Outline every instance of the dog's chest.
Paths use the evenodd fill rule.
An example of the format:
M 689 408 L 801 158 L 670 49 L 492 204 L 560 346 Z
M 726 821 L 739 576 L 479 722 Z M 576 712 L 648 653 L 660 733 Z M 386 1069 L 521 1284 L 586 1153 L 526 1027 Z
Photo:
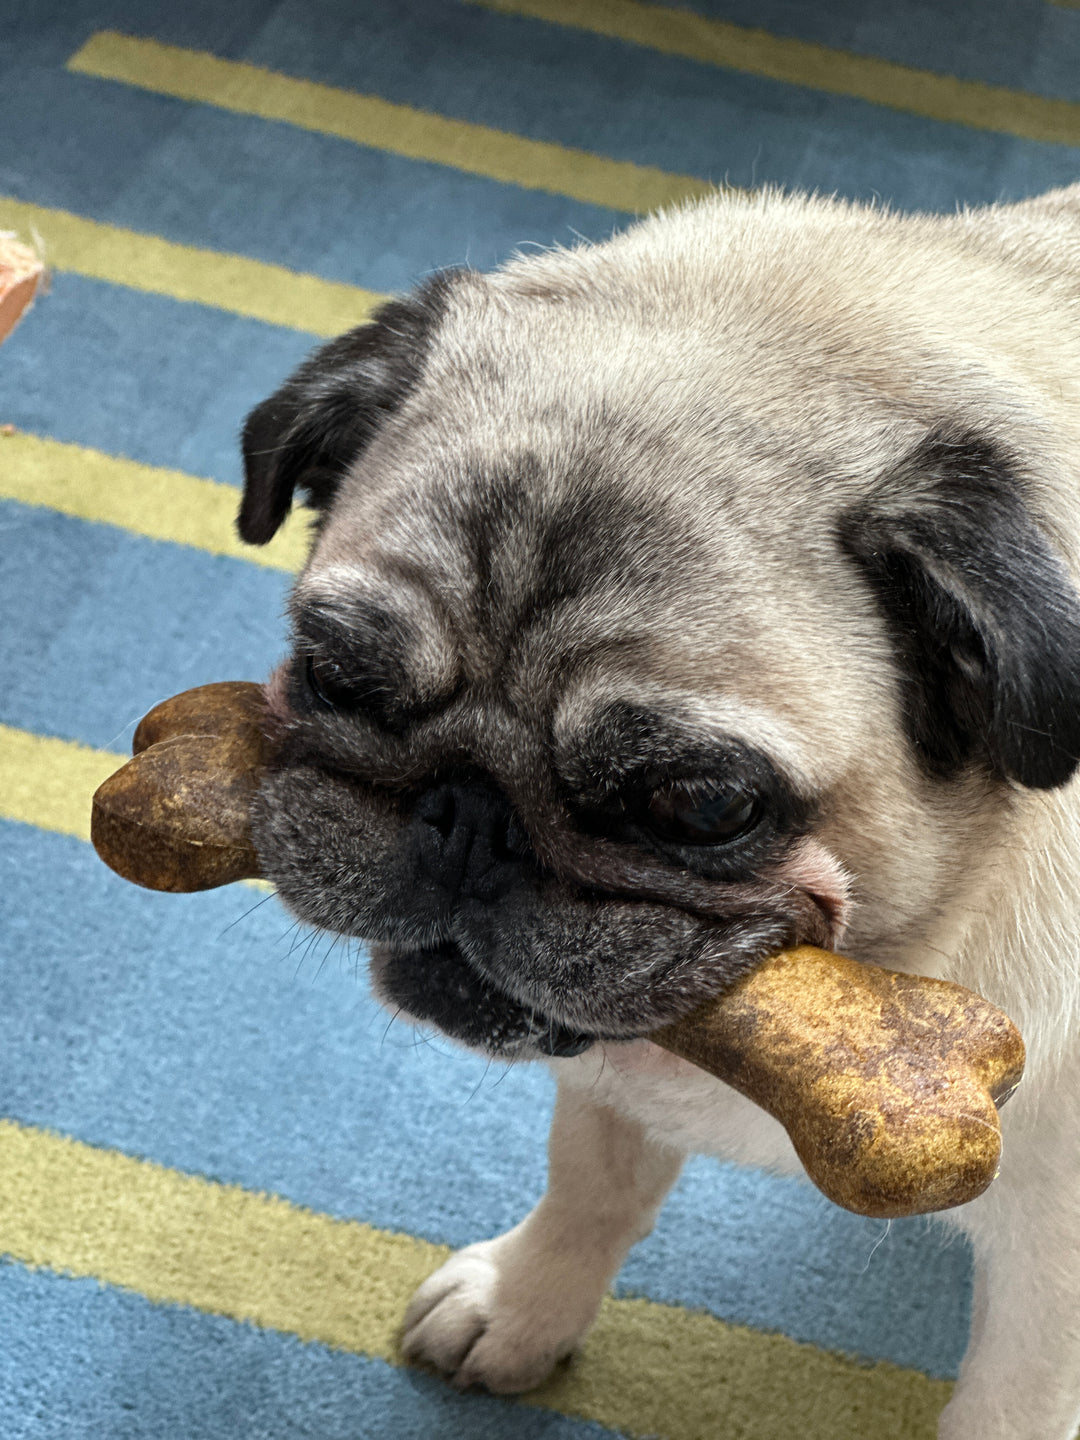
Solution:
M 553 1063 L 559 1078 L 587 1090 L 590 1098 L 640 1122 L 657 1142 L 688 1153 L 703 1153 L 783 1173 L 802 1173 L 802 1168 L 785 1129 L 761 1108 L 700 1069 L 644 1040 L 621 1044 L 598 1045 L 578 1058 Z

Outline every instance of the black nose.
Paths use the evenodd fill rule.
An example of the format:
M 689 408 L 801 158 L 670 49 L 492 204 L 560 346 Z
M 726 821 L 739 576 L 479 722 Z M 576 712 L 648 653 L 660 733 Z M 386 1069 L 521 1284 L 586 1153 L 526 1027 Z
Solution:
M 506 797 L 484 780 L 441 783 L 422 795 L 414 810 L 413 829 L 419 849 L 419 862 L 427 877 L 443 888 L 450 898 L 475 899 L 491 902 L 501 899 L 522 879 L 530 849 L 524 828 Z

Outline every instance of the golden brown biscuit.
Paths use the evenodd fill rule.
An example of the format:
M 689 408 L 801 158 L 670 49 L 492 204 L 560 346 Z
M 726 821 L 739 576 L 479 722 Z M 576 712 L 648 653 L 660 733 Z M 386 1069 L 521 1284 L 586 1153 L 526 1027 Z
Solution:
M 1001 1011 L 971 991 L 950 982 L 886 970 L 806 945 L 769 958 L 725 994 L 649 1038 L 710 1072 L 764 1108 L 784 1125 L 810 1178 L 832 1200 L 847 1209 L 870 1216 L 891 1217 L 946 1209 L 977 1197 L 994 1178 L 1002 1145 L 997 1110 L 1018 1083 L 1024 1066 L 1024 1044 L 1015 1026 Z
M 140 722 L 133 741 L 134 758 L 107 780 L 94 795 L 90 837 L 100 857 L 121 876 L 148 888 L 176 892 L 197 891 L 260 875 L 259 862 L 251 842 L 249 809 L 268 751 L 265 696 L 262 686 L 245 682 L 224 682 L 187 691 L 157 706 Z

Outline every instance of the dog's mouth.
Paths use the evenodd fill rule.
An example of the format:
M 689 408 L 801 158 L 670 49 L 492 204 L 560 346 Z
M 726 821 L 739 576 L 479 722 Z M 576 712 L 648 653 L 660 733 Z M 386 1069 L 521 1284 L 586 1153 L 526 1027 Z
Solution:
M 448 1037 L 496 1057 L 521 1059 L 530 1056 L 571 1057 L 582 1053 L 603 1036 L 579 1030 L 522 1004 L 499 989 L 468 962 L 460 948 L 451 940 L 432 948 L 424 949 L 372 945 L 372 980 L 377 993 L 388 1006 L 406 1014 L 411 1021 L 432 1025 Z
M 548 905 L 459 903 L 449 935 L 394 937 L 371 943 L 371 978 L 376 994 L 390 1009 L 488 1055 L 508 1059 L 576 1056 L 598 1041 L 628 1041 L 642 1038 L 724 992 L 775 950 L 796 943 L 832 943 L 838 927 L 813 896 L 800 888 L 787 892 L 787 906 L 755 905 L 756 893 L 744 895 L 742 911 L 714 920 L 669 906 L 644 903 L 614 905 L 574 892 L 547 895 Z

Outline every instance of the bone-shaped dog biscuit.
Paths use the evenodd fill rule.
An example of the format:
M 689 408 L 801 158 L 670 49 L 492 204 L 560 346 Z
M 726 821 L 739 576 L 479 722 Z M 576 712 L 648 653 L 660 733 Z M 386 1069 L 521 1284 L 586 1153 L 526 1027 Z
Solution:
M 809 1177 L 832 1201 L 856 1213 L 885 1218 L 947 1209 L 977 1197 L 993 1180 L 1002 1147 L 997 1111 L 1022 1077 L 1025 1049 L 1018 1030 L 1002 1012 L 974 992 L 947 981 L 888 970 L 805 945 L 766 959 L 722 996 L 648 1038 L 715 1075 L 765 1109 L 783 1124 Z
M 122 877 L 148 888 L 176 892 L 197 891 L 260 875 L 260 865 L 251 840 L 249 811 L 267 755 L 266 704 L 262 686 L 246 682 L 222 682 L 187 691 L 156 706 L 137 727 L 133 742 L 134 758 L 103 783 L 94 796 L 90 837 L 101 858 Z
M 711 1073 L 764 1108 L 784 1125 L 809 1176 L 834 1202 L 858 1213 L 885 1218 L 949 1208 L 977 1197 L 994 1178 L 1002 1145 L 997 1110 L 1021 1078 L 1024 1045 L 1012 1021 L 980 996 L 951 982 L 896 972 L 805 946 L 771 956 L 717 999 L 649 1036 L 652 1041 Z M 200 890 L 260 874 L 251 836 L 248 810 L 269 750 L 264 693 L 258 685 L 229 681 L 186 692 L 154 708 L 136 730 L 133 759 L 100 787 L 94 799 L 91 836 L 100 856 L 119 874 L 144 886 L 171 891 Z

